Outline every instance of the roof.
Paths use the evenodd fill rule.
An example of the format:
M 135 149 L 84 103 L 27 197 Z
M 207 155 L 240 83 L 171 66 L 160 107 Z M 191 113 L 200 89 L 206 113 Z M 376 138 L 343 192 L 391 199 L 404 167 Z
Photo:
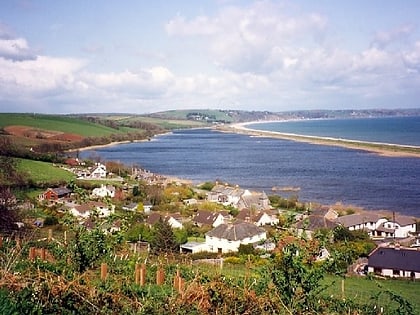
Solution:
M 370 222 L 375 222 L 375 223 L 382 217 L 377 214 L 373 213 L 356 213 L 358 214 L 354 214 L 342 216 L 335 219 L 334 221 L 346 227 L 349 227 Z
M 213 237 L 235 241 L 242 240 L 259 234 L 266 233 L 265 229 L 258 227 L 251 223 L 243 222 L 233 224 L 222 224 L 218 226 L 212 230 L 206 233 L 206 236 Z
M 413 217 L 400 215 L 396 215 L 398 216 L 395 216 L 395 222 L 401 226 L 406 226 L 411 225 L 416 223 L 416 219 Z M 392 219 L 388 221 L 393 221 L 393 219 Z
M 210 225 L 211 225 L 215 222 L 219 215 L 222 215 L 218 212 L 202 211 L 198 211 L 194 218 L 193 217 L 193 222 L 201 224 Z
M 313 231 L 323 228 L 332 229 L 334 228 L 339 224 L 335 222 L 327 219 L 324 216 L 320 215 L 309 215 L 305 220 L 299 221 L 296 225 L 297 228 L 301 229 L 305 227 L 306 230 Z
M 368 259 L 368 263 L 369 267 L 380 268 L 409 271 L 420 272 L 420 251 L 414 249 L 398 248 L 400 249 L 378 247 L 370 254 Z
M 64 187 L 61 187 L 57 188 L 53 188 L 52 191 L 53 191 L 59 196 L 67 195 L 67 194 L 71 193 L 71 190 L 67 189 L 69 188 Z

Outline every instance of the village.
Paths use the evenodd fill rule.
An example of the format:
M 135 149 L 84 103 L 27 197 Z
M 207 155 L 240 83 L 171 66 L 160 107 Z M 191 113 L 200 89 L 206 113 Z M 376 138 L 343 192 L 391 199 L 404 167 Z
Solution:
M 38 198 L 39 203 L 47 208 L 55 208 L 59 213 L 71 214 L 80 225 L 90 228 L 102 221 L 107 223 L 102 225 L 104 233 L 118 233 L 125 226 L 126 230 L 132 228 L 122 223 L 120 213 L 135 213 L 141 215 L 141 225 L 151 229 L 159 220 L 167 222 L 176 233 L 183 235 L 179 244 L 179 252 L 184 254 L 215 253 L 221 257 L 225 254 L 238 252 L 243 245 L 251 246 L 262 254 L 274 251 L 279 248 L 279 240 L 274 237 L 277 231 L 287 229 L 289 233 L 297 238 L 311 239 L 316 238 L 320 231 L 326 235 L 331 235 L 335 229 L 343 228 L 347 231 L 364 232 L 375 245 L 369 255 L 350 267 L 352 272 L 361 275 L 371 274 L 384 277 L 416 279 L 420 279 L 420 240 L 417 229 L 417 218 L 397 214 L 385 215 L 371 211 L 352 212 L 354 211 L 340 212 L 330 206 L 308 205 L 297 211 L 293 208 L 274 206 L 266 192 L 249 191 L 236 185 L 217 182 L 196 187 L 138 168 L 131 169 L 127 177 L 129 181 L 107 170 L 106 163 L 97 162 L 88 167 L 74 158 L 63 167 L 77 175 L 79 182 L 95 181 L 96 187 L 88 191 L 77 186 L 49 187 Z M 150 250 L 146 237 L 140 232 L 130 238 L 130 245 L 133 250 L 143 249 Z M 321 248 L 315 259 L 319 261 L 333 259 L 326 246 Z M 38 227 L 42 227 L 44 223 L 41 218 L 33 223 Z M 166 205 L 162 207 L 162 193 L 166 196 Z M 148 187 L 153 187 L 148 193 L 139 191 Z M 137 183 L 142 183 L 142 189 Z

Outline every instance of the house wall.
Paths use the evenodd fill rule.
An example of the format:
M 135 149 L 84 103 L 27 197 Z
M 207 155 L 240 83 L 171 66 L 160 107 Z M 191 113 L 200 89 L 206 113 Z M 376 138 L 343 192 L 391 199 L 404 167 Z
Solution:
M 247 244 L 256 243 L 262 240 L 266 240 L 266 234 L 265 232 L 260 234 L 249 237 L 242 240 L 233 241 L 225 239 L 223 239 L 215 237 L 211 237 L 206 235 L 206 243 L 209 249 L 209 251 L 214 252 L 218 252 L 219 247 L 220 248 L 222 249 L 222 253 L 233 252 L 237 252 L 239 248 L 240 244 Z
M 380 275 L 387 277 L 396 278 L 411 278 L 412 276 L 412 272 L 408 271 L 398 270 L 395 271 L 391 269 L 382 268 L 384 269 L 381 269 Z M 369 266 L 368 269 L 368 273 L 374 273 L 375 271 L 374 267 Z M 420 272 L 414 272 L 414 278 L 416 279 L 420 279 Z

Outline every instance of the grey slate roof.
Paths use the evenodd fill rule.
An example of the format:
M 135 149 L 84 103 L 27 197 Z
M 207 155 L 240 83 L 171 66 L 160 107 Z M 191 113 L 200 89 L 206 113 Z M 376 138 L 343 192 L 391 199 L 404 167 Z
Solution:
M 382 217 L 377 214 L 373 213 L 362 213 L 360 214 L 354 214 L 342 216 L 335 219 L 334 221 L 342 225 L 347 228 L 355 225 L 362 224 L 369 222 L 375 222 L 375 223 Z
M 387 248 L 377 247 L 369 256 L 368 260 L 368 264 L 370 267 L 379 268 L 398 270 L 420 272 L 420 251 L 417 250 L 400 248 L 400 249 L 391 248 Z
M 60 187 L 59 188 L 55 188 L 51 189 L 60 197 L 60 196 L 64 196 L 71 193 L 71 190 L 67 189 L 69 188 L 64 187 Z
M 243 222 L 233 224 L 222 224 L 218 226 L 212 230 L 206 233 L 207 236 L 220 238 L 229 240 L 234 241 L 242 240 L 265 232 L 265 230 L 251 223 Z

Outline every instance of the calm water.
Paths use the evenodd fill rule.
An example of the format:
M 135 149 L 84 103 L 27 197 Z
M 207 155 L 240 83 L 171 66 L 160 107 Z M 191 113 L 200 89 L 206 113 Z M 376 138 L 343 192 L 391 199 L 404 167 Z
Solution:
M 420 117 L 387 117 L 385 118 L 344 119 L 314 120 L 303 120 L 255 124 L 251 124 L 246 127 L 253 129 L 291 133 L 306 135 L 368 141 L 420 146 Z
M 106 160 L 115 160 L 130 165 L 136 164 L 157 173 L 189 179 L 196 183 L 218 180 L 240 185 L 241 187 L 271 193 L 272 186 L 296 186 L 302 189 L 296 193 L 301 201 L 310 201 L 328 204 L 339 202 L 361 206 L 373 210 L 387 209 L 420 217 L 420 158 L 395 158 L 383 157 L 361 151 L 329 146 L 315 145 L 271 138 L 257 138 L 244 135 L 222 133 L 206 129 L 177 131 L 172 134 L 156 137 L 152 141 L 119 145 L 83 152 L 83 157 L 99 156 Z M 287 194 L 280 192 L 281 196 Z

